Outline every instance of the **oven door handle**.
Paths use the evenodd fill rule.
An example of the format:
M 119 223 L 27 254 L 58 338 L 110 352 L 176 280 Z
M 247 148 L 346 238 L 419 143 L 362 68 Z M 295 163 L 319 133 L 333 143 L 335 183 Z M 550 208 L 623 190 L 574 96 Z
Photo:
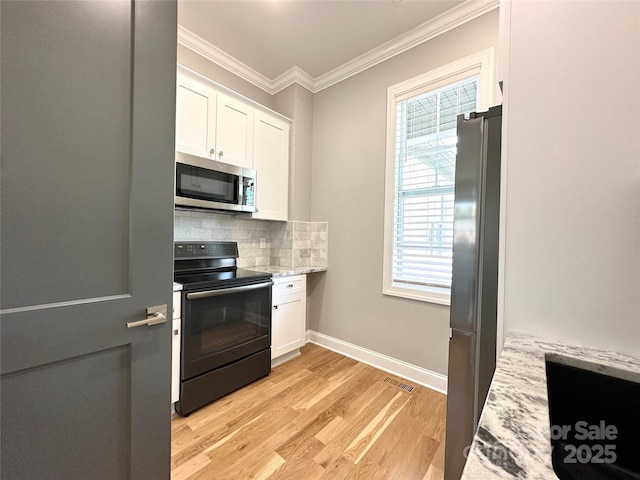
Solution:
M 190 300 L 199 299 L 230 294 L 248 291 L 256 289 L 265 288 L 269 287 L 273 285 L 273 281 L 270 281 L 261 283 L 243 286 L 219 289 L 206 291 L 198 292 L 187 293 L 186 297 Z

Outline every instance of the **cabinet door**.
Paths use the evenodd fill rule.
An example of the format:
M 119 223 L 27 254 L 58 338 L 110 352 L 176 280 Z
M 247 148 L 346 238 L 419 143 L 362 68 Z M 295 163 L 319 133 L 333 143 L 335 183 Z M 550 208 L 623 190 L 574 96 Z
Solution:
M 222 93 L 218 93 L 217 110 L 216 148 L 216 158 L 223 162 L 246 168 L 253 168 L 253 123 L 254 109 L 249 105 Z
M 300 294 L 283 297 L 273 306 L 272 327 L 272 359 L 298 348 L 304 344 L 305 316 L 305 296 Z
M 212 158 L 211 152 L 215 152 L 216 118 L 216 91 L 203 84 L 183 75 L 178 75 L 176 98 L 176 150 L 201 157 Z
M 257 172 L 256 203 L 257 211 L 251 216 L 258 219 L 288 221 L 288 186 L 289 164 L 289 133 L 290 127 L 289 123 L 257 110 L 255 118 L 254 145 L 254 167 Z

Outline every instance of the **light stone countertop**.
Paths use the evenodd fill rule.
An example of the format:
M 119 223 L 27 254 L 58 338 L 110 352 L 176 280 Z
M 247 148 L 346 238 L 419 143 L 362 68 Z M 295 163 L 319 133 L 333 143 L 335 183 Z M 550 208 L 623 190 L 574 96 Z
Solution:
M 250 267 L 251 270 L 269 273 L 271 273 L 273 277 L 280 277 L 300 275 L 304 274 L 327 271 L 327 267 L 297 267 L 299 268 L 291 267 L 265 266 L 257 266 L 255 267 Z
M 600 372 L 605 373 L 622 370 L 640 373 L 640 358 L 624 354 L 608 352 L 591 348 L 546 341 L 532 336 L 516 333 L 509 333 L 500 356 L 488 396 L 462 477 L 463 480 L 508 479 L 558 479 L 552 469 L 549 420 L 545 366 L 545 353 L 553 353 L 583 361 L 596 363 Z

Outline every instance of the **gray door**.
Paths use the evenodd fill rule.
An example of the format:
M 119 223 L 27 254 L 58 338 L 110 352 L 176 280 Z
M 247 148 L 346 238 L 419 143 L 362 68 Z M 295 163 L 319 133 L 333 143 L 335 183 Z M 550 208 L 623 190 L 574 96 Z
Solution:
M 165 304 L 171 312 L 174 126 L 175 120 L 176 3 L 172 1 L 0 1 L 1 49 L 1 319 L 1 473 L 3 479 L 155 479 L 170 478 L 170 323 L 128 329 L 126 323 L 146 318 L 146 307 Z

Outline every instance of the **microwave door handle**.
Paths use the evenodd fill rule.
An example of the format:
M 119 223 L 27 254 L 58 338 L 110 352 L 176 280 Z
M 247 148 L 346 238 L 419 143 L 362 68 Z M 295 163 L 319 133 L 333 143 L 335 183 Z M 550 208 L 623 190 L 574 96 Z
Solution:
M 238 175 L 238 195 L 239 205 L 243 205 L 243 196 L 244 178 L 241 174 L 239 177 Z

